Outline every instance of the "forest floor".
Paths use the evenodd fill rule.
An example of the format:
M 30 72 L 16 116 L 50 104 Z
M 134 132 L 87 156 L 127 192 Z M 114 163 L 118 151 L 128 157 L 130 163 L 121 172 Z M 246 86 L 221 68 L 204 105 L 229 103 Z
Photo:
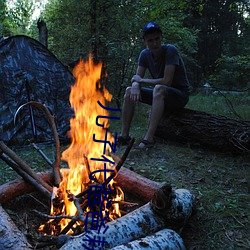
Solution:
M 215 249 L 217 250 L 250 249 L 250 239 L 249 235 L 250 229 L 249 221 L 250 215 L 250 201 L 249 197 L 250 187 L 250 156 L 219 152 L 206 149 L 198 145 L 194 146 L 186 144 L 178 144 L 172 141 L 165 141 L 157 138 L 157 142 L 154 148 L 146 150 L 139 150 L 132 148 L 123 166 L 128 168 L 143 176 L 157 182 L 170 184 L 175 188 L 185 188 L 193 192 L 196 196 L 198 201 L 197 212 L 188 222 L 181 235 L 186 245 L 187 249 L 194 250 L 202 250 Z M 38 172 L 48 170 L 47 165 L 34 149 L 30 148 L 16 148 L 15 152 L 32 165 L 33 169 Z M 146 121 L 147 115 L 143 118 L 137 117 L 130 135 L 136 138 L 135 145 L 138 144 L 144 133 L 147 125 L 147 122 L 141 123 L 142 120 Z M 0 160 L 0 185 L 16 178 L 17 176 L 12 169 Z M 26 214 L 25 218 L 15 215 L 22 205 L 13 203 L 5 208 L 15 222 L 19 220 L 19 225 L 26 225 L 30 215 Z M 44 149 L 48 154 L 49 157 L 53 157 L 54 149 L 52 145 L 45 145 Z M 120 125 L 112 126 L 112 130 L 119 133 Z M 117 155 L 124 153 L 124 147 L 118 149 Z M 23 201 L 23 207 L 28 210 L 26 201 Z M 40 203 L 33 198 L 33 204 Z

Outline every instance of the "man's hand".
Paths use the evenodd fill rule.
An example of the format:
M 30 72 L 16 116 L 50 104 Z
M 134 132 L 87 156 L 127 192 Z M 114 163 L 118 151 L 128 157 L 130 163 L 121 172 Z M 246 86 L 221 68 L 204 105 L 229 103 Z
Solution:
M 140 87 L 138 82 L 133 82 L 131 89 L 130 97 L 132 101 L 133 100 L 134 102 L 138 102 L 139 101 L 141 96 L 140 95 Z
M 138 82 L 138 83 L 142 82 L 142 77 L 138 75 L 134 75 L 131 80 L 132 84 L 134 82 Z

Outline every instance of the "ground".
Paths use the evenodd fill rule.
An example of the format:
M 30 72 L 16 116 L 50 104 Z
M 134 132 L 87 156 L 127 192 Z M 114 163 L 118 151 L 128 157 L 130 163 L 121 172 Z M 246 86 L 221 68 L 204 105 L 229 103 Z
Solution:
M 191 190 L 196 196 L 198 200 L 197 212 L 188 222 L 181 235 L 188 249 L 192 250 L 223 249 L 227 250 L 240 249 L 250 249 L 250 242 L 249 233 L 250 229 L 249 222 L 250 213 L 249 192 L 250 160 L 249 155 L 234 155 L 230 153 L 209 150 L 199 145 L 178 144 L 172 141 L 164 141 L 158 138 L 155 147 L 145 151 L 132 149 L 125 162 L 124 166 L 150 179 L 158 182 L 171 184 L 175 188 L 185 188 Z M 39 171 L 47 169 L 46 164 L 42 158 L 31 148 L 15 148 L 15 152 L 32 165 L 33 169 Z M 21 224 L 26 225 L 28 220 L 32 220 L 33 215 L 27 211 L 25 216 L 17 216 L 16 213 L 20 208 L 20 204 L 16 203 L 8 207 L 7 212 L 14 218 L 18 218 Z M 136 120 L 140 120 L 140 126 L 135 122 L 131 135 L 136 138 L 135 144 L 137 144 L 145 132 L 146 122 L 142 125 L 141 121 L 149 116 L 139 117 Z M 2 184 L 17 177 L 11 168 L 1 162 L 0 180 Z M 53 155 L 54 150 L 53 146 L 45 145 L 44 150 L 49 154 Z M 116 125 L 110 128 L 118 133 L 120 125 Z M 124 148 L 119 148 L 117 155 L 124 153 Z M 34 205 L 40 202 L 32 198 Z M 23 205 L 25 208 L 25 201 Z

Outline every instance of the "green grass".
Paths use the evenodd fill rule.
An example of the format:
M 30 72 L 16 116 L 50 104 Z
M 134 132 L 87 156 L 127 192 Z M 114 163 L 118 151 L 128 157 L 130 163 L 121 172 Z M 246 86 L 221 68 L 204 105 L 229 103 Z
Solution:
M 172 141 L 158 140 L 154 148 L 146 151 L 140 151 L 132 149 L 125 162 L 124 166 L 132 169 L 136 172 L 150 179 L 158 182 L 171 184 L 175 188 L 186 188 L 195 193 L 198 201 L 197 212 L 188 223 L 184 229 L 181 235 L 188 249 L 212 249 L 219 250 L 250 249 L 249 226 L 250 209 L 249 196 L 250 186 L 249 182 L 250 172 L 250 160 L 249 156 L 235 155 L 208 150 L 199 146 L 195 146 L 184 144 L 179 144 Z M 218 96 L 198 96 L 191 96 L 190 101 L 187 107 L 191 109 L 203 111 L 213 114 L 237 118 L 237 116 L 228 105 L 224 97 Z M 131 135 L 136 138 L 136 144 L 143 137 L 147 127 L 149 114 L 148 115 L 149 107 L 143 104 L 139 104 L 137 110 L 135 118 L 132 125 Z M 15 148 L 15 152 L 25 160 L 36 171 L 43 171 L 48 169 L 47 164 L 33 148 Z M 250 114 L 249 105 L 250 99 L 248 96 L 244 97 L 233 96 L 228 97 L 238 115 L 246 120 L 250 120 Z M 3 162 L 0 162 L 0 180 L 1 184 L 17 177 L 13 170 Z M 111 120 L 111 124 L 110 131 L 120 133 L 121 121 Z M 55 152 L 53 146 L 44 146 L 43 150 L 53 160 Z M 124 148 L 119 148 L 117 154 L 120 155 L 124 152 Z
M 198 94 L 199 95 L 192 96 L 191 95 L 190 100 L 187 106 L 187 108 L 206 112 L 217 115 L 221 115 L 232 118 L 239 118 L 243 120 L 250 120 L 250 96 L 246 95 L 227 95 L 221 96 L 223 95 L 212 96 L 214 95 L 206 96 L 202 95 Z

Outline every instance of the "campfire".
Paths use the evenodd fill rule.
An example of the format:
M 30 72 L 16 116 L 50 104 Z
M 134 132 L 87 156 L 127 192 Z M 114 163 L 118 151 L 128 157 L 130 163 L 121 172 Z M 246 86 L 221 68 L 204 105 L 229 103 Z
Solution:
M 79 64 L 74 69 L 73 73 L 76 80 L 71 90 L 70 97 L 70 102 L 74 112 L 74 116 L 70 121 L 70 128 L 69 135 L 71 139 L 71 145 L 60 156 L 60 145 L 53 117 L 45 106 L 39 103 L 33 102 L 21 106 L 17 112 L 26 105 L 33 105 L 43 110 L 46 114 L 51 125 L 55 140 L 56 148 L 56 161 L 53 165 L 47 160 L 53 167 L 53 177 L 47 173 L 39 175 L 32 170 L 29 166 L 0 140 L 1 158 L 19 174 L 23 177 L 23 192 L 30 192 L 26 184 L 29 183 L 34 187 L 50 201 L 50 214 L 45 214 L 38 211 L 34 211 L 36 215 L 43 218 L 44 223 L 38 228 L 44 236 L 35 240 L 36 249 L 40 246 L 56 245 L 57 249 L 114 249 L 139 249 L 149 245 L 153 249 L 186 249 L 179 234 L 192 214 L 195 203 L 195 197 L 189 190 L 183 189 L 173 190 L 171 186 L 158 183 L 143 177 L 127 169 L 122 166 L 134 143 L 133 138 L 120 159 L 116 155 L 116 137 L 109 132 L 109 119 L 120 119 L 109 115 L 109 111 L 120 112 L 120 110 L 107 107 L 106 103 L 111 101 L 112 96 L 100 82 L 102 63 L 94 64 L 91 55 L 87 61 L 80 60 Z M 0 203 L 8 202 L 8 188 L 1 187 Z M 139 202 L 125 200 L 126 194 L 132 194 Z M 23 236 L 17 244 L 30 245 Z M 67 162 L 68 168 L 60 168 L 61 159 Z M 7 223 L 8 219 L 7 215 L 0 210 L 1 214 L 5 215 L 6 220 L 2 224 Z M 8 244 L 10 238 L 6 238 L 4 244 Z M 14 235 L 7 231 L 6 235 Z M 46 158 L 38 147 L 39 152 Z M 54 183 L 53 187 L 47 183 Z M 11 183 L 12 189 L 15 184 Z
M 106 218 L 105 221 L 111 221 L 121 216 L 118 202 L 123 200 L 124 196 L 121 189 L 111 178 L 116 174 L 115 163 L 111 155 L 115 150 L 115 141 L 114 137 L 108 130 L 109 125 L 108 121 L 109 115 L 108 108 L 105 107 L 107 101 L 110 103 L 112 96 L 105 87 L 100 84 L 100 79 L 102 68 L 102 63 L 95 65 L 91 57 L 85 63 L 82 59 L 74 69 L 73 74 L 76 80 L 75 84 L 71 87 L 70 102 L 75 114 L 70 123 L 71 128 L 69 132 L 72 143 L 62 154 L 62 159 L 68 163 L 69 169 L 61 169 L 62 179 L 58 188 L 54 192 L 55 197 L 52 201 L 51 211 L 50 215 L 55 217 L 57 222 L 59 214 L 62 218 L 59 222 L 60 226 L 54 224 L 54 220 L 50 220 L 46 225 L 41 226 L 41 231 L 51 235 L 62 233 L 74 233 L 72 225 L 76 220 L 72 219 L 81 213 L 84 215 L 78 216 L 78 223 L 75 223 L 78 229 L 84 227 L 87 222 L 88 217 L 83 216 L 94 214 L 95 220 L 97 220 L 100 212 L 100 218 Z

